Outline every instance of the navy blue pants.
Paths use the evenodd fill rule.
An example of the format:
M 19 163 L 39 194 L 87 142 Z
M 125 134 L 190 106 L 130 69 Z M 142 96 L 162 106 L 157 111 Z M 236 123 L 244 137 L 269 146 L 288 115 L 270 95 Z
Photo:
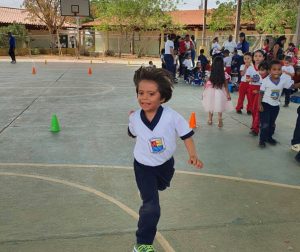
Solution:
M 291 145 L 300 144 L 300 105 L 297 110 L 298 115 L 296 123 L 296 127 L 295 128 L 293 138 L 291 142 L 293 144 Z
M 174 77 L 175 79 L 174 72 L 174 59 L 172 55 L 170 54 L 166 54 L 165 53 L 164 58 L 166 65 L 166 70 L 167 70 L 172 73 L 172 74 Z
M 271 139 L 275 131 L 275 126 L 276 128 L 275 122 L 279 113 L 279 106 L 272 106 L 266 103 L 262 103 L 262 104 L 264 111 L 262 112 L 260 112 L 260 142 L 265 142 Z
M 170 182 L 173 176 L 174 172 L 174 158 L 172 158 L 163 164 L 159 166 L 148 166 L 141 164 L 134 159 L 134 168 L 136 181 L 138 188 L 140 192 L 143 203 L 139 210 L 139 214 L 138 229 L 136 232 L 137 244 L 153 244 L 153 243 L 157 229 L 157 225 L 160 217 L 160 210 L 159 197 L 158 190 L 162 191 L 163 190 L 170 186 Z
M 290 98 L 292 91 L 291 89 L 286 89 L 284 88 L 282 93 L 285 95 L 285 105 L 289 105 L 290 102 Z

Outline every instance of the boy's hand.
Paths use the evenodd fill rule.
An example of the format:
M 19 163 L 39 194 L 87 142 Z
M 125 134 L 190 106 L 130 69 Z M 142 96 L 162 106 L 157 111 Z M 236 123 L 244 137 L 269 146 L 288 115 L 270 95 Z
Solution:
M 253 90 L 253 94 L 257 94 L 258 92 L 258 90 Z
M 264 109 L 262 105 L 263 104 L 259 104 L 259 111 L 262 112 L 264 111 Z
M 203 168 L 203 164 L 201 160 L 199 160 L 197 156 L 190 156 L 189 161 L 188 159 L 188 163 L 194 166 L 199 169 Z

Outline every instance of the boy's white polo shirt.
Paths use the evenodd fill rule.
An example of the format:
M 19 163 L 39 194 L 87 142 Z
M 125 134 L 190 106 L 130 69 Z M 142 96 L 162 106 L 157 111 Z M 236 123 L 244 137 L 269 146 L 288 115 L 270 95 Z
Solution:
M 270 76 L 269 76 L 264 79 L 263 78 L 262 84 L 260 88 L 260 91 L 264 92 L 262 102 L 267 103 L 272 106 L 279 106 L 280 104 L 280 99 L 283 88 L 289 89 L 294 83 L 290 76 L 286 75 L 281 75 L 280 79 L 279 79 L 278 83 L 274 83 L 270 78 Z
M 134 157 L 139 163 L 150 166 L 157 166 L 162 164 L 169 160 L 173 155 L 176 149 L 176 141 L 179 135 L 183 140 L 190 137 L 195 133 L 189 127 L 187 122 L 179 113 L 168 107 L 164 107 L 160 106 L 153 120 L 149 123 L 145 116 L 144 112 L 140 109 L 131 114 L 129 118 L 129 125 L 128 129 L 130 134 L 136 138 L 136 142 L 134 150 Z

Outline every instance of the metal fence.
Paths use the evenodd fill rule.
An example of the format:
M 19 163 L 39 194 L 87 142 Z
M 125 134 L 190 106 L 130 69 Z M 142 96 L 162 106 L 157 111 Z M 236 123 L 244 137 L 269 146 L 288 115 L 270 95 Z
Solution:
M 149 32 L 149 34 L 143 34 L 138 32 L 127 34 L 109 33 L 105 32 L 85 31 L 81 30 L 79 36 L 73 31 L 65 31 L 58 36 L 53 34 L 52 36 L 45 34 L 40 35 L 36 34 L 32 34 L 22 37 L 15 35 L 17 48 L 16 49 L 18 55 L 31 55 L 50 54 L 77 55 L 78 52 L 77 47 L 79 47 L 79 51 L 81 55 L 86 55 L 99 56 L 109 55 L 111 56 L 120 54 L 132 54 L 152 56 L 158 56 L 164 44 L 161 40 L 164 39 L 158 32 Z M 267 37 L 270 41 L 270 46 L 271 48 L 276 38 L 282 34 L 263 34 L 261 35 L 246 35 L 246 38 L 250 45 L 250 50 L 252 51 L 263 47 L 263 42 Z M 199 53 L 200 48 L 205 48 L 207 55 L 211 46 L 213 38 L 217 36 L 208 36 L 203 42 L 201 37 L 196 38 L 197 48 L 197 53 Z M 7 55 L 8 41 L 7 34 L 0 34 L 0 55 Z M 285 34 L 287 41 L 286 45 L 294 40 L 295 34 Z M 218 35 L 220 45 L 228 39 L 228 35 Z

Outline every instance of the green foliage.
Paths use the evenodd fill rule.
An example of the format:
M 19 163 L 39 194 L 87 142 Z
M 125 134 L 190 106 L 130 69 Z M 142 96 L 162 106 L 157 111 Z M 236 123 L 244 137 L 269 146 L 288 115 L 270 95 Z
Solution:
M 180 0 L 110 0 L 92 0 L 91 5 L 92 13 L 95 17 L 100 18 L 102 24 L 97 29 L 104 30 L 117 30 L 121 32 L 125 32 L 131 31 L 138 28 L 140 30 L 148 30 L 159 29 L 170 26 L 172 22 L 170 16 L 163 11 L 167 11 L 175 9 L 176 5 Z
M 232 1 L 228 2 L 222 3 L 218 5 L 218 8 L 208 15 L 208 22 L 210 29 L 211 30 L 215 32 L 215 31 L 227 29 L 232 27 L 234 23 L 234 15 L 236 7 L 234 1 Z
M 284 33 L 286 27 L 292 28 L 292 30 L 295 30 L 296 26 L 297 13 L 299 1 L 297 0 L 243 0 L 242 5 L 241 23 L 252 23 L 256 25 L 256 30 L 260 33 Z M 231 1 L 224 3 L 219 4 L 217 9 L 213 11 L 210 15 L 209 20 L 210 29 L 214 31 L 226 29 L 235 24 L 236 1 L 231 0 Z
M 16 42 L 17 47 L 21 46 L 21 44 L 27 40 L 28 31 L 26 30 L 25 25 L 17 24 L 13 23 L 15 24 L 7 25 L 9 26 L 0 27 L 0 47 L 8 47 L 8 37 L 7 33 L 10 32 L 15 36 L 16 40 L 17 44 Z

